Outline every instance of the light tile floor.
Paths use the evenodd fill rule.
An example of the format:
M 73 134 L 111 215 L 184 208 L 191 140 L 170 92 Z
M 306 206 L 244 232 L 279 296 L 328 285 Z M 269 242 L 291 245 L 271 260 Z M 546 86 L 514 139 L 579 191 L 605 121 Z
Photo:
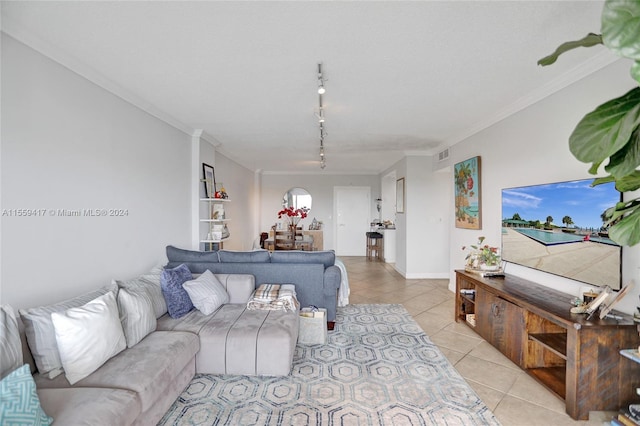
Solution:
M 503 426 L 555 425 L 600 425 L 607 424 L 613 413 L 601 412 L 592 412 L 589 421 L 574 421 L 565 412 L 564 402 L 556 397 L 494 348 L 467 326 L 454 322 L 454 293 L 448 289 L 449 280 L 417 279 L 410 280 L 402 277 L 391 264 L 368 260 L 364 257 L 340 257 L 347 267 L 350 287 L 350 303 L 383 303 L 402 304 L 430 338 L 441 350 L 496 416 Z

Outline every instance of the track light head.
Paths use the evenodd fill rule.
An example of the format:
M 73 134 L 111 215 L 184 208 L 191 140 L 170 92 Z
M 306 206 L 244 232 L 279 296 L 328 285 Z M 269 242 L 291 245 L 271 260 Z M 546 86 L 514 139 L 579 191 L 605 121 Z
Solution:
M 323 95 L 326 91 L 324 85 L 325 80 L 323 74 L 322 68 L 322 64 L 320 62 L 318 65 L 318 94 Z

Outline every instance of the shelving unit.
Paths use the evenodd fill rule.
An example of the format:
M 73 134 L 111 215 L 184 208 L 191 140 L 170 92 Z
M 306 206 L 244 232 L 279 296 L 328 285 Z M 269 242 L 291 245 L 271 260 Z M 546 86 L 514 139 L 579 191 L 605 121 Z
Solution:
M 208 251 L 222 249 L 224 242 L 230 239 L 230 237 L 221 238 L 208 238 L 218 231 L 214 231 L 216 225 L 220 224 L 224 225 L 231 220 L 226 218 L 226 210 L 224 207 L 225 204 L 230 202 L 230 199 L 216 198 L 201 198 L 200 201 L 207 203 L 207 214 L 205 218 L 201 218 L 200 222 L 207 225 L 204 232 L 204 237 L 199 242 L 204 245 L 203 250 Z M 214 217 L 214 212 L 221 210 L 215 206 L 220 205 L 225 213 L 222 217 Z
M 636 400 L 635 391 L 640 381 L 640 363 L 634 363 L 620 356 L 620 348 L 637 347 L 640 341 L 632 316 L 616 312 L 619 319 L 595 317 L 590 320 L 583 314 L 571 314 L 569 301 L 572 296 L 527 280 L 511 276 L 487 278 L 465 271 L 456 271 L 456 288 L 455 321 L 466 322 L 466 315 L 471 312 L 475 315 L 476 325 L 473 329 L 483 338 L 565 402 L 567 413 L 576 420 L 588 419 L 589 411 L 616 411 Z M 474 298 L 464 293 L 475 290 Z

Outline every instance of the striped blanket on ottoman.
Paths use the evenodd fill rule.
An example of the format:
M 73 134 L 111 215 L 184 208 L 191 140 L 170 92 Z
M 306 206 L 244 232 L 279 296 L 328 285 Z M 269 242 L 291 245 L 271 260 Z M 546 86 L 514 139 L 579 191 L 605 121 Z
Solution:
M 295 286 L 292 284 L 262 284 L 254 291 L 253 295 L 247 304 L 247 309 L 252 310 L 288 310 L 295 311 L 299 309 L 299 303 L 296 297 Z

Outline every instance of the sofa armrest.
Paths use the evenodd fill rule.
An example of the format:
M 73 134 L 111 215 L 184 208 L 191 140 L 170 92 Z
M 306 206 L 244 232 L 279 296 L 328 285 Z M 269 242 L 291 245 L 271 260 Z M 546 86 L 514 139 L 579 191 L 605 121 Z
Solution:
M 336 296 L 341 282 L 341 272 L 339 267 L 335 266 L 331 266 L 326 268 L 324 274 L 324 283 L 323 290 L 325 296 Z
M 248 274 L 215 274 L 216 278 L 222 283 L 230 297 L 229 303 L 236 304 L 243 304 L 248 302 L 255 289 L 255 279 L 254 275 Z

